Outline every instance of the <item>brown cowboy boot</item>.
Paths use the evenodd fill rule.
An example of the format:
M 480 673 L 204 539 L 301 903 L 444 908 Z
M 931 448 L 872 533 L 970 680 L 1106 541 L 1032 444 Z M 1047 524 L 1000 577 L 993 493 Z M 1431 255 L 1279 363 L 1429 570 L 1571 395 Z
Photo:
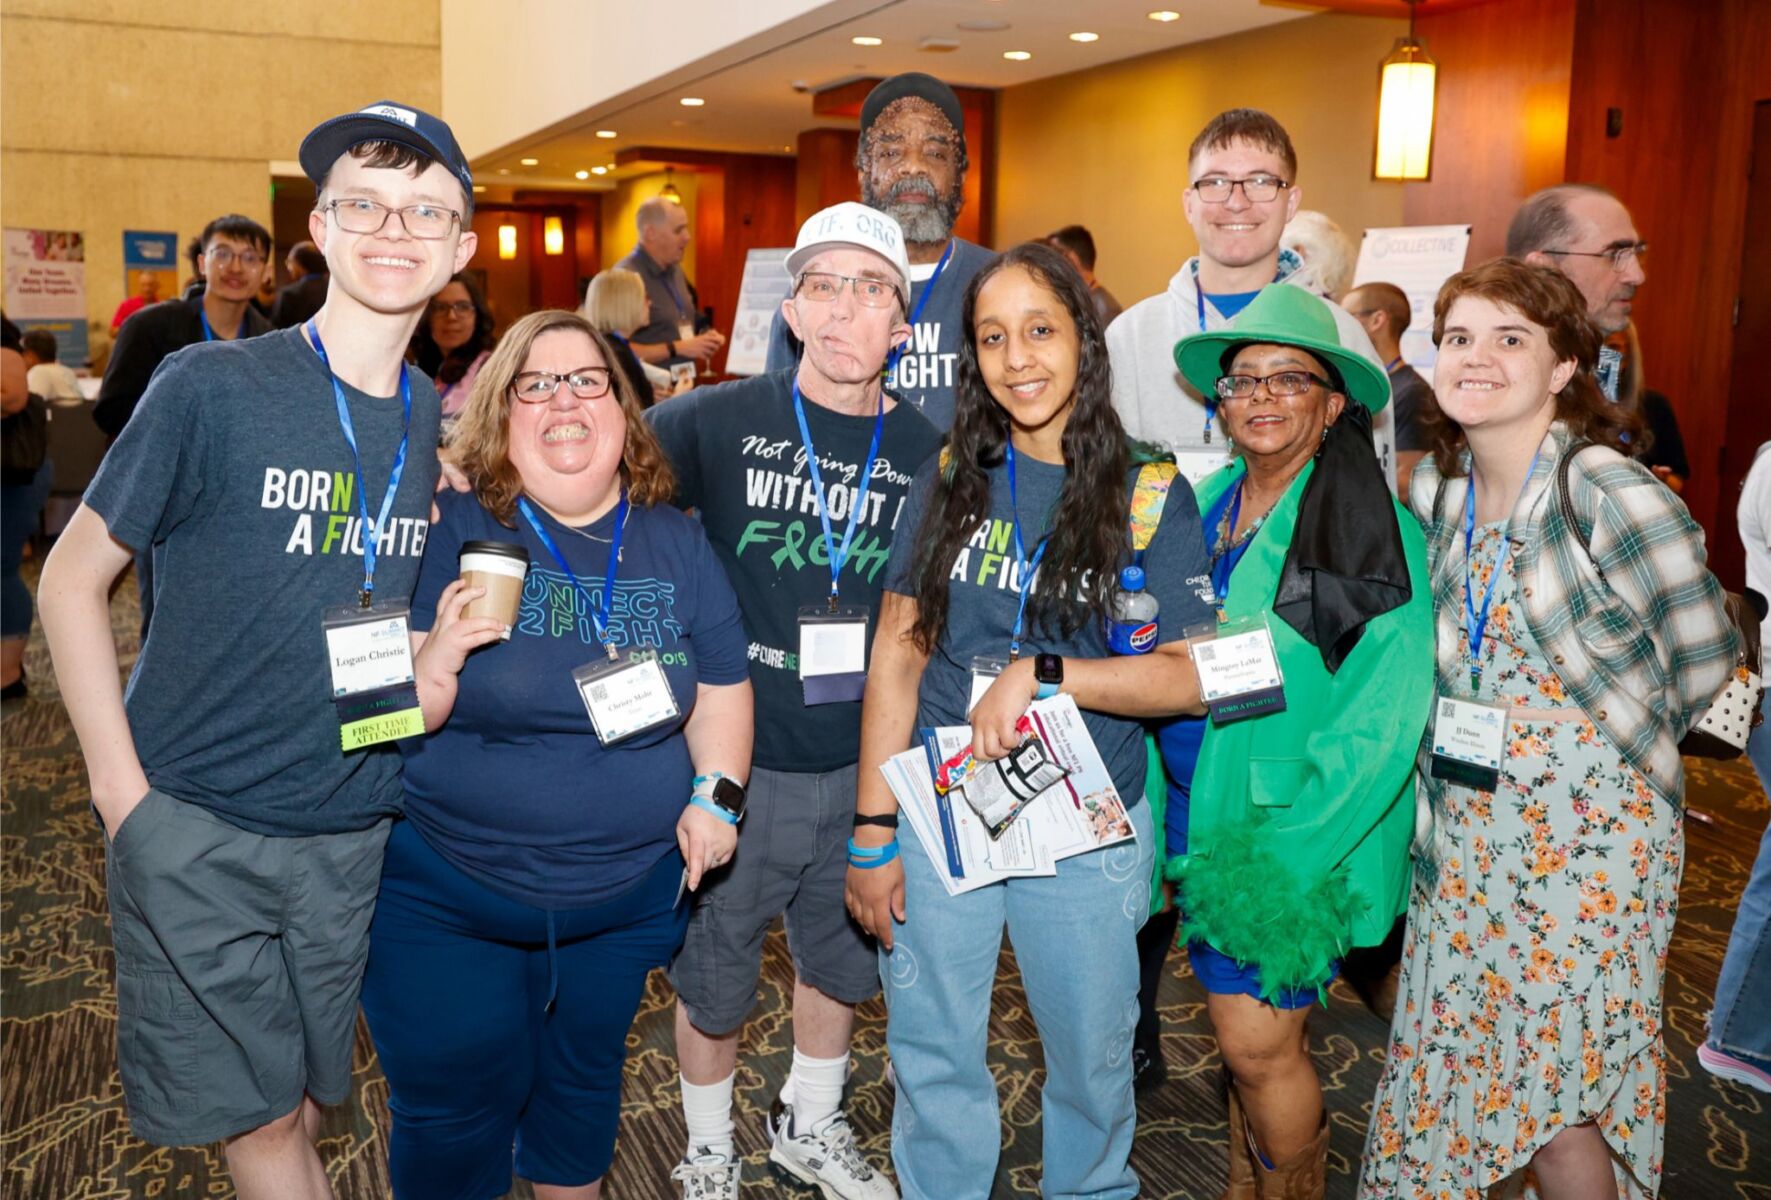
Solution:
M 1225 1084 L 1229 1112 L 1228 1127 L 1229 1170 L 1227 1187 L 1220 1195 L 1219 1200 L 1259 1200 L 1256 1188 L 1256 1167 L 1252 1149 L 1251 1137 L 1235 1085 L 1225 1072 Z
M 1292 1157 L 1269 1171 L 1255 1164 L 1256 1196 L 1260 1200 L 1323 1200 L 1325 1192 L 1325 1173 L 1329 1134 L 1325 1112 L 1318 1132 L 1312 1142 Z

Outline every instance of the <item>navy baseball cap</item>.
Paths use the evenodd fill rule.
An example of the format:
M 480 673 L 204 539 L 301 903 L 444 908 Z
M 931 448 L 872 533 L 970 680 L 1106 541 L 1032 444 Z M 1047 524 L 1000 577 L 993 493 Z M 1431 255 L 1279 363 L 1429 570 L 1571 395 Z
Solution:
M 303 139 L 298 158 L 305 173 L 318 187 L 337 160 L 354 146 L 371 141 L 392 142 L 412 148 L 441 163 L 461 183 L 471 202 L 473 181 L 470 168 L 448 125 L 436 116 L 390 101 L 382 101 L 355 112 L 331 118 L 318 125 Z
M 921 99 L 931 104 L 943 114 L 958 135 L 963 146 L 965 138 L 964 113 L 961 103 L 950 86 L 933 76 L 920 72 L 907 72 L 888 78 L 876 85 L 863 100 L 860 116 L 860 128 L 864 132 L 871 126 L 883 110 L 897 100 L 907 98 Z

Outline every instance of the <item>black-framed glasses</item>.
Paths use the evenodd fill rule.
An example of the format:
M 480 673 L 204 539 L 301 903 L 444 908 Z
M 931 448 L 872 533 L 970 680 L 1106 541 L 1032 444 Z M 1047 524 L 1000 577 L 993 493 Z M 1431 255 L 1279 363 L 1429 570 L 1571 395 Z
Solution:
M 253 270 L 263 266 L 267 261 L 266 257 L 255 250 L 237 251 L 226 245 L 218 244 L 204 251 L 204 255 L 207 261 L 217 266 L 225 268 L 232 263 L 238 262 L 244 269 Z
M 454 210 L 431 204 L 417 204 L 396 208 L 362 197 L 349 197 L 330 200 L 321 206 L 322 211 L 331 211 L 341 229 L 354 234 L 375 234 L 383 229 L 389 216 L 397 213 L 406 232 L 415 239 L 436 240 L 447 237 L 461 219 L 461 214 Z
M 1269 202 L 1277 198 L 1281 191 L 1290 187 L 1288 182 L 1275 176 L 1267 174 L 1257 174 L 1244 178 L 1233 178 L 1222 176 L 1208 176 L 1195 181 L 1192 186 L 1199 198 L 1209 203 L 1222 203 L 1228 201 L 1234 189 L 1240 186 L 1245 198 L 1252 203 Z
M 523 402 L 537 404 L 549 402 L 554 398 L 560 385 L 564 383 L 575 397 L 586 400 L 600 398 L 609 392 L 611 384 L 611 370 L 606 367 L 582 367 L 565 374 L 536 371 L 520 372 L 513 380 L 511 389 L 516 398 Z
M 851 285 L 858 304 L 872 308 L 886 308 L 893 304 L 899 295 L 897 289 L 890 281 L 871 277 L 854 277 L 824 272 L 805 272 L 799 278 L 798 294 L 812 301 L 823 303 L 835 302 L 846 284 Z
M 1645 241 L 1611 247 L 1595 252 L 1585 252 L 1569 250 L 1544 250 L 1543 253 L 1553 256 L 1562 257 L 1568 256 L 1601 258 L 1607 260 L 1612 269 L 1621 271 L 1633 260 L 1639 262 L 1644 260 L 1649 247 Z
M 1299 371 L 1284 371 L 1265 376 L 1245 375 L 1224 375 L 1217 380 L 1214 391 L 1222 401 L 1251 399 L 1261 385 L 1265 384 L 1270 395 L 1276 398 L 1287 398 L 1305 393 L 1315 384 L 1331 390 L 1334 385 L 1327 380 L 1311 372 Z
M 468 317 L 474 314 L 474 306 L 471 300 L 459 300 L 452 302 L 434 301 L 430 309 L 433 315 L 441 316 Z

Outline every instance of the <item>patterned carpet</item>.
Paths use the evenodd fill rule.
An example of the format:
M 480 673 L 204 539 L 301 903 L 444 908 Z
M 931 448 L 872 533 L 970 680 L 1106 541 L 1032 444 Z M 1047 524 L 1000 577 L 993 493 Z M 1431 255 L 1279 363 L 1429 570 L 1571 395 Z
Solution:
M 39 634 L 27 654 L 32 699 L 4 710 L 0 759 L 0 1143 L 4 1159 L 0 1196 L 22 1200 L 233 1196 L 217 1149 L 164 1151 L 130 1137 L 114 1067 L 112 961 L 106 918 L 102 840 L 87 807 L 86 780 Z M 1749 767 L 1693 763 L 1691 804 L 1715 817 L 1713 824 L 1692 823 L 1681 911 L 1667 981 L 1666 1025 L 1672 1074 L 1664 1195 L 1672 1200 L 1771 1200 L 1771 1097 L 1719 1082 L 1696 1066 L 1694 1055 L 1735 908 L 1768 808 Z M 1218 1062 L 1205 1018 L 1203 995 L 1178 954 L 1163 985 L 1164 1048 L 1171 1080 L 1143 1100 L 1133 1160 L 1148 1196 L 1210 1199 L 1222 1187 L 1225 1121 L 1216 1090 Z M 615 1200 L 653 1200 L 674 1195 L 666 1175 L 681 1152 L 681 1122 L 671 1046 L 671 995 L 655 976 L 630 1037 L 621 1145 L 604 1194 Z M 1329 1007 L 1313 1017 L 1313 1047 L 1333 1121 L 1329 1197 L 1350 1197 L 1385 1029 L 1337 982 Z M 1043 1075 L 1031 1017 L 1005 950 L 991 1029 L 990 1063 L 998 1079 L 1004 1115 L 1002 1165 L 994 1196 L 1036 1195 L 1040 1171 L 1039 1098 Z M 747 1196 L 811 1195 L 767 1168 L 762 1118 L 790 1062 L 790 967 L 778 932 L 768 943 L 761 1008 L 746 1032 L 737 1087 L 739 1144 L 747 1158 Z M 386 1085 L 360 1026 L 351 1103 L 327 1113 L 321 1150 L 339 1196 L 352 1200 L 389 1195 L 385 1171 Z M 850 1113 L 863 1146 L 878 1161 L 888 1148 L 891 1087 L 883 1078 L 884 1013 L 877 1001 L 863 1008 Z M 112 610 L 119 645 L 133 655 L 136 617 L 132 582 L 125 581 Z

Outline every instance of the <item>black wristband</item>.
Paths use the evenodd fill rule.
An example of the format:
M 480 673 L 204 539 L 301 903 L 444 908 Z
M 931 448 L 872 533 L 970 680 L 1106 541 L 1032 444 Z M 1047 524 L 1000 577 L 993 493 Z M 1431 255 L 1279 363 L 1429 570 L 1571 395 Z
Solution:
M 899 816 L 896 812 L 887 814 L 857 814 L 854 820 L 854 826 L 858 828 L 865 825 L 884 827 L 895 830 L 899 828 Z

